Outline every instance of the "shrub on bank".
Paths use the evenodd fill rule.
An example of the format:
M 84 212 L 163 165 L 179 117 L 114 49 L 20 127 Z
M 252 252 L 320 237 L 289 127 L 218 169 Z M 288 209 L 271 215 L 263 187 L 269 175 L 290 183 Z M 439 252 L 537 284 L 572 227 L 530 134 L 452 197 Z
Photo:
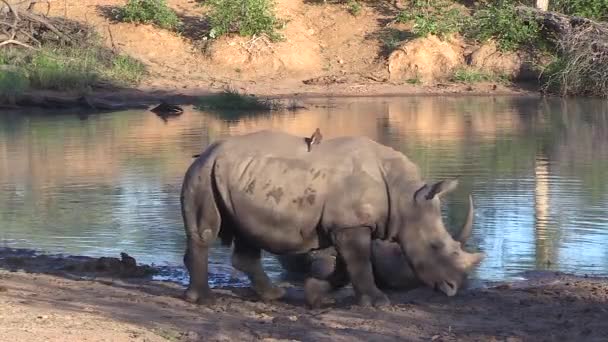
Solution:
M 55 90 L 84 90 L 103 83 L 107 83 L 118 86 L 127 86 L 137 84 L 145 73 L 145 68 L 142 63 L 128 56 L 113 53 L 98 44 L 92 44 L 86 47 L 44 46 L 36 51 L 14 48 L 0 49 L 0 97 L 14 96 L 24 91 L 28 88 Z M 3 71 L 3 66 L 9 66 L 18 72 L 19 76 Z M 20 86 L 11 89 L 10 84 L 14 82 Z M 7 83 L 9 86 L 2 86 Z
M 508 82 L 508 77 L 505 75 L 499 75 L 484 71 L 469 67 L 465 67 L 463 68 L 459 68 L 455 70 L 450 80 L 454 82 L 470 83 L 487 82 L 491 82 L 504 83 Z
M 238 111 L 270 111 L 280 109 L 282 109 L 281 104 L 275 101 L 242 94 L 233 89 L 226 89 L 220 93 L 202 97 L 199 100 L 197 108 L 201 110 L 227 111 L 231 112 Z
M 412 33 L 422 37 L 432 34 L 437 36 L 444 37 L 452 33 L 460 32 L 464 28 L 467 23 L 467 17 L 460 9 L 453 6 L 453 3 L 445 0 L 413 0 L 409 8 L 402 11 L 397 17 L 397 21 L 402 23 L 413 22 Z
M 600 20 L 604 21 L 608 20 L 608 1 L 604 0 L 550 0 L 550 10 L 569 15 L 574 15 L 596 20 Z
M 0 103 L 6 103 L 14 105 L 17 97 L 25 91 L 29 87 L 29 82 L 25 74 L 22 69 L 17 68 L 13 68 L 5 67 L 0 69 Z
M 544 39 L 542 38 L 540 25 L 534 21 L 527 21 L 515 12 L 515 3 L 508 0 L 502 0 L 483 5 L 474 13 L 464 32 L 467 37 L 483 42 L 491 38 L 495 39 L 500 50 L 505 51 L 514 51 L 526 46 L 534 46 L 543 48 L 545 44 Z
M 129 0 L 127 4 L 119 9 L 117 15 L 117 19 L 121 21 L 126 22 L 149 24 L 153 24 L 161 28 L 173 30 L 177 28 L 180 23 L 179 19 L 174 11 L 167 5 L 165 0 Z
M 242 36 L 250 36 L 264 34 L 275 40 L 281 38 L 277 31 L 281 23 L 275 15 L 275 3 L 271 0 L 209 0 L 205 3 L 210 7 L 210 13 L 209 17 L 211 29 L 209 34 L 212 39 L 230 33 L 237 33 Z

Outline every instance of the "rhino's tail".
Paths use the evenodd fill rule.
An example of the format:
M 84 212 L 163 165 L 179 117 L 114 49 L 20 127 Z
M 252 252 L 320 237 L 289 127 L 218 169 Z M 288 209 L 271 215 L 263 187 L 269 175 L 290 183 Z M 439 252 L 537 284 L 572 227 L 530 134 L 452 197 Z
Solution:
M 187 236 L 191 238 L 195 236 L 201 239 L 203 243 L 210 244 L 219 235 L 223 245 L 230 245 L 233 239 L 233 235 L 230 229 L 223 229 L 223 226 L 229 226 L 222 223 L 222 216 L 220 212 L 221 203 L 214 177 L 215 161 L 209 162 L 215 158 L 211 155 L 218 145 L 213 143 L 191 166 L 187 172 L 182 186 L 181 199 L 182 215 Z

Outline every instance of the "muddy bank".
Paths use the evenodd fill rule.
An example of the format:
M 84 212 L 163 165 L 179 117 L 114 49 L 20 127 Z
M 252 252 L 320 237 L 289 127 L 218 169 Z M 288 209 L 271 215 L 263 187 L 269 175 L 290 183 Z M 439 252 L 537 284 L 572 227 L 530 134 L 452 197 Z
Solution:
M 469 85 L 457 83 L 442 83 L 426 86 L 419 86 L 407 84 L 375 83 L 335 83 L 323 85 L 307 85 L 299 81 L 288 82 L 269 84 L 250 82 L 223 84 L 199 88 L 135 88 L 97 89 L 85 95 L 74 92 L 65 92 L 45 90 L 27 92 L 20 97 L 14 105 L 2 104 L 0 108 L 18 109 L 27 108 L 60 109 L 79 109 L 96 112 L 107 112 L 134 109 L 148 109 L 162 101 L 183 105 L 192 105 L 198 103 L 199 98 L 221 92 L 228 88 L 235 89 L 243 94 L 254 95 L 261 98 L 280 99 L 284 98 L 331 97 L 407 96 L 422 95 L 502 96 L 540 96 L 532 84 L 523 84 L 508 86 L 492 83 L 482 83 Z
M 8 266 L 6 255 L 15 255 L 15 251 L 4 250 L 0 261 L 0 339 L 16 341 L 46 340 L 55 341 L 193 341 L 373 341 L 555 341 L 572 340 L 599 341 L 608 336 L 608 278 L 583 277 L 551 272 L 531 272 L 524 275 L 527 280 L 509 284 L 505 283 L 466 290 L 455 297 L 449 298 L 425 288 L 404 292 L 388 292 L 393 305 L 384 310 L 368 309 L 353 306 L 352 289 L 346 288 L 335 294 L 335 302 L 315 311 L 306 309 L 301 287 L 288 283 L 282 283 L 288 290 L 287 299 L 278 302 L 263 303 L 256 300 L 249 289 L 230 287 L 213 289 L 218 301 L 212 306 L 196 306 L 180 299 L 184 286 L 173 282 L 155 281 L 148 277 L 72 277 L 79 272 L 60 270 L 50 264 L 68 264 L 67 260 L 49 259 L 45 270 L 43 259 L 23 254 L 18 257 L 22 266 Z

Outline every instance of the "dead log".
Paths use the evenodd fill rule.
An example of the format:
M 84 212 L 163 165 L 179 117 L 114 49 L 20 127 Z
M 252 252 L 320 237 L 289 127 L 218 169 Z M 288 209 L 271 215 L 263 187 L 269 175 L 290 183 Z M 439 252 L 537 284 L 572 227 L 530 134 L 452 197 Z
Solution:
M 533 20 L 542 25 L 544 29 L 554 34 L 555 38 L 558 39 L 564 35 L 569 35 L 575 30 L 582 27 L 591 28 L 599 34 L 604 35 L 604 39 L 608 39 L 608 25 L 604 23 L 600 23 L 586 18 L 575 16 L 570 16 L 556 12 L 548 11 L 544 11 L 539 9 L 526 6 L 517 6 L 516 11 L 519 15 L 529 20 Z
M 529 7 L 520 6 L 515 9 L 520 15 L 528 20 L 535 21 L 541 25 L 545 36 L 554 42 L 560 60 L 556 69 L 546 76 L 546 81 L 543 87 L 546 92 L 557 92 L 563 95 L 576 95 L 608 97 L 608 24 L 576 16 L 570 16 L 559 13 L 541 10 Z
M 65 33 L 65 30 L 57 27 L 57 23 L 63 23 L 63 22 L 49 19 L 44 15 L 34 13 L 34 5 L 37 3 L 45 3 L 50 7 L 48 0 L 42 0 L 38 1 L 32 0 L 0 0 L 0 47 L 8 45 L 14 45 L 34 49 L 41 46 L 41 41 L 37 37 L 42 37 L 42 33 L 47 32 L 51 32 L 55 37 L 51 39 L 64 43 L 71 43 L 72 39 L 69 34 Z M 65 29 L 70 29 L 70 27 L 65 27 Z

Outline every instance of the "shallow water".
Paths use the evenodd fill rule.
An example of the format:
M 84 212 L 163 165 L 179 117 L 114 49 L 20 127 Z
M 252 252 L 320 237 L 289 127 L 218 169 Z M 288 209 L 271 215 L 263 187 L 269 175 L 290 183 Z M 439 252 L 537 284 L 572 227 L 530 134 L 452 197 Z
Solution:
M 428 97 L 310 99 L 303 101 L 308 110 L 226 119 L 216 113 L 200 112 L 188 107 L 182 116 L 165 122 L 151 112 L 139 110 L 85 116 L 80 113 L 0 112 L 0 246 L 31 248 L 47 252 L 99 256 L 116 256 L 124 250 L 141 262 L 176 266 L 174 276 L 183 281 L 186 277 L 181 268 L 185 242 L 179 204 L 179 192 L 184 172 L 192 161 L 192 156 L 216 139 L 266 128 L 274 128 L 305 136 L 320 127 L 325 139 L 345 135 L 364 135 L 402 151 L 420 166 L 426 178 L 432 180 L 455 176 L 461 176 L 460 188 L 446 199 L 444 214 L 449 227 L 457 227 L 463 222 L 466 209 L 466 194 L 473 193 L 476 209 L 474 232 L 468 246 L 484 251 L 488 256 L 473 276 L 479 280 L 508 280 L 529 269 L 557 270 L 582 274 L 608 274 L 608 103 L 600 100 L 571 100 L 501 97 Z M 210 271 L 216 285 L 244 284 L 242 274 L 233 274 L 229 260 L 229 250 L 219 246 L 212 251 Z M 274 278 L 281 277 L 281 270 L 274 258 L 267 256 L 264 265 Z

